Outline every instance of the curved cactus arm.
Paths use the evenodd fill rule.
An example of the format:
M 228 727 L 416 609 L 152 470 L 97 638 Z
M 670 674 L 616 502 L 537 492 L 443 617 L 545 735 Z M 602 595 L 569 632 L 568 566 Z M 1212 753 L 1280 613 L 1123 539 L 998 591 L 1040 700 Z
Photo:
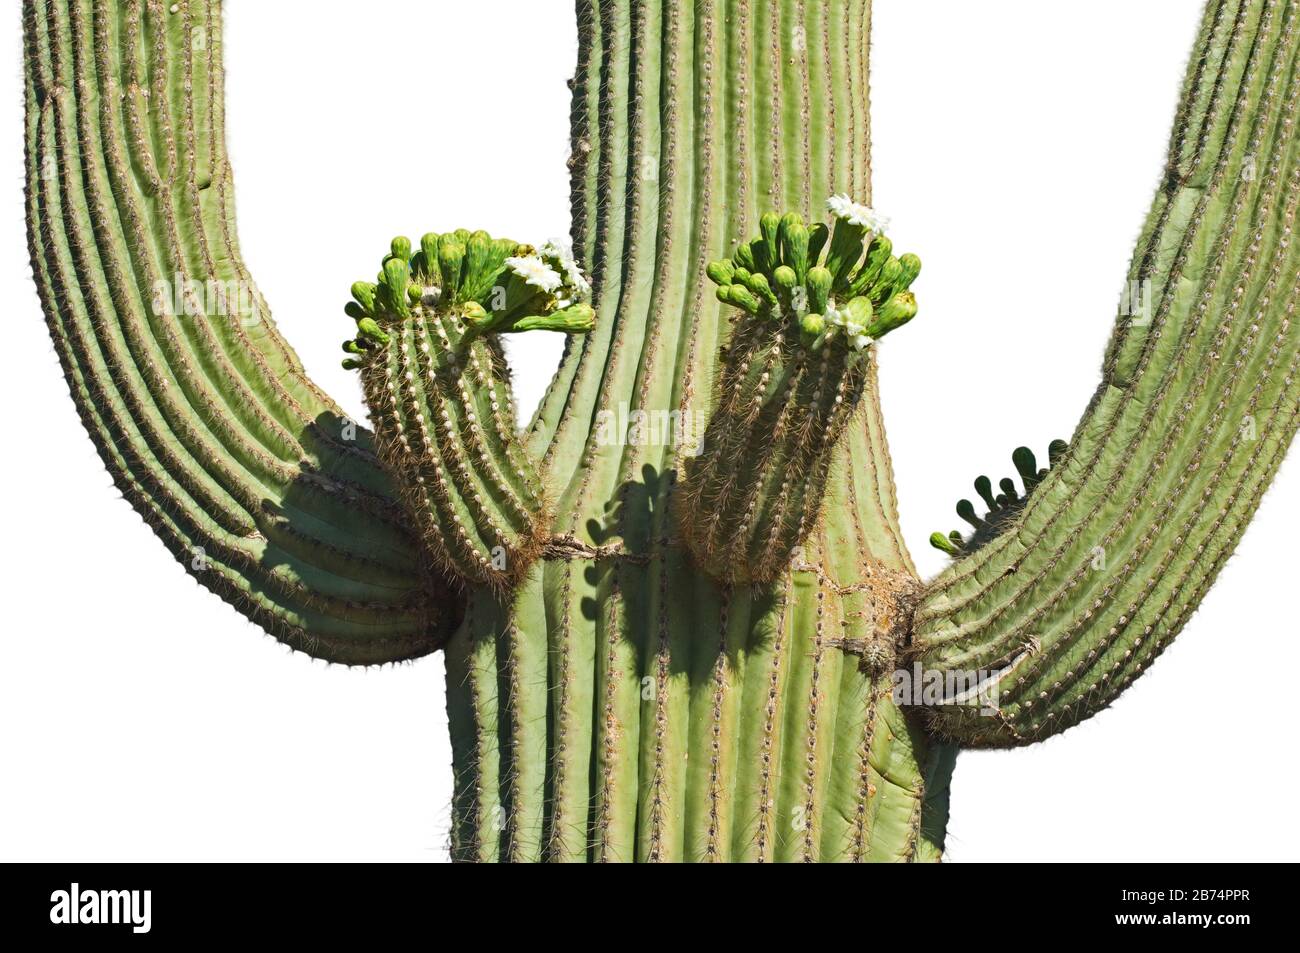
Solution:
M 78 410 L 118 488 L 196 578 L 273 635 L 315 656 L 347 663 L 379 663 L 418 656 L 436 648 L 458 614 L 403 523 L 366 432 L 348 420 L 307 378 L 297 358 L 276 331 L 240 256 L 235 233 L 231 174 L 224 143 L 220 1 L 195 0 L 174 4 L 153 0 L 25 0 L 24 9 L 29 240 L 35 275 L 50 330 Z
M 1125 304 L 1105 359 L 1103 379 L 1068 448 L 1002 532 L 952 565 L 931 584 L 915 615 L 914 650 L 923 665 L 981 681 L 982 704 L 932 707 L 937 730 L 971 744 L 1008 745 L 1026 743 L 1060 731 L 1101 710 L 1147 668 L 1180 630 L 1228 559 L 1295 434 L 1300 409 L 1300 331 L 1295 324 L 1300 267 L 1293 231 L 1300 188 L 1300 141 L 1296 126 L 1300 87 L 1300 1 L 1211 0 L 1206 11 L 1175 124 L 1167 171 L 1133 258 Z M 991 700 L 997 717 L 979 715 Z

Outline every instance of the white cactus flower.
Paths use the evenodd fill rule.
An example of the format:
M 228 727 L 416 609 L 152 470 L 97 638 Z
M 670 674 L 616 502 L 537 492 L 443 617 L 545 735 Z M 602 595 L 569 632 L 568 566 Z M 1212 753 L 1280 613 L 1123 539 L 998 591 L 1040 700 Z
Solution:
M 855 201 L 845 193 L 829 197 L 826 204 L 828 212 L 837 218 L 858 226 L 877 234 L 883 233 L 889 224 L 889 219 L 879 214 L 871 208 Z
M 590 284 L 578 265 L 569 245 L 551 238 L 540 247 L 539 253 L 543 258 L 552 259 L 558 262 L 564 274 L 565 284 L 575 292 L 576 297 L 582 298 L 590 294 L 591 288 Z
M 513 273 L 521 278 L 528 284 L 538 288 L 547 293 L 553 293 L 565 284 L 560 275 L 538 256 L 530 255 L 526 256 L 506 258 L 505 263 Z

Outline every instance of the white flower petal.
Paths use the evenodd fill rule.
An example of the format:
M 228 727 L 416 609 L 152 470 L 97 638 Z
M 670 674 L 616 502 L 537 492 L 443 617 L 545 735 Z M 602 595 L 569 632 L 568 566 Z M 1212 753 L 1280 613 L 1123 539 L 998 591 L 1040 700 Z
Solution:
M 578 297 L 584 297 L 590 293 L 591 285 L 579 267 L 573 255 L 569 243 L 555 239 L 549 239 L 540 246 L 539 253 L 543 258 L 552 259 L 558 263 L 563 273 L 565 284 L 575 292 Z
M 556 272 L 538 256 L 528 256 L 506 258 L 505 263 L 513 273 L 524 279 L 526 283 L 534 286 L 547 293 L 552 293 L 559 289 L 564 283 L 560 275 Z
M 851 224 L 857 225 L 876 234 L 883 233 L 889 224 L 888 218 L 879 214 L 869 207 L 855 201 L 846 194 L 840 194 L 829 197 L 826 204 L 827 209 L 832 215 Z

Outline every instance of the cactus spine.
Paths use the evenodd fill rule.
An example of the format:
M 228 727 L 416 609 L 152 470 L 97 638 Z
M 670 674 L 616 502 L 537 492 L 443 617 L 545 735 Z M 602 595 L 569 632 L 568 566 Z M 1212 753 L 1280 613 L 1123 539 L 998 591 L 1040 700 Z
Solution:
M 849 328 L 911 317 L 916 260 L 894 254 L 876 228 L 820 230 L 815 214 L 826 195 L 870 200 L 867 49 L 871 9 L 865 0 L 578 0 L 579 60 L 573 93 L 573 241 L 592 282 L 591 307 L 553 293 L 488 307 L 483 295 L 530 273 L 528 250 L 466 231 L 395 243 L 377 282 L 355 285 L 348 364 L 360 370 L 377 433 L 354 428 L 304 375 L 240 262 L 223 136 L 220 0 L 24 0 L 29 235 L 38 289 L 75 403 L 118 487 L 201 581 L 293 647 L 356 665 L 408 658 L 445 646 L 455 782 L 452 853 L 457 860 L 935 860 L 942 854 L 949 778 L 959 745 L 1017 745 L 1061 730 L 1102 708 L 1169 644 L 1230 554 L 1297 429 L 1297 259 L 1292 234 L 1300 177 L 1296 127 L 1300 0 L 1210 0 L 1191 64 L 1166 171 L 1129 277 L 1150 291 L 1150 314 L 1121 316 L 1101 384 L 1067 449 L 1046 473 L 1017 451 L 1024 493 L 977 481 L 991 514 L 971 517 L 975 535 L 937 538 L 957 559 L 923 588 L 900 537 L 873 359 L 853 358 Z M 494 335 L 536 327 L 578 332 L 528 429 L 515 434 L 506 372 Z M 941 672 L 990 671 L 995 718 L 958 705 L 901 709 L 889 677 L 905 661 Z M 701 460 L 675 441 L 635 439 L 601 424 L 622 408 L 635 420 L 666 411 L 711 419 Z M 756 405 L 777 453 L 747 470 L 723 449 L 752 445 L 761 428 L 735 408 Z M 818 406 L 819 442 L 779 423 Z M 770 362 L 768 389 L 759 394 L 743 356 Z M 837 314 L 844 335 L 812 349 Z M 230 310 L 230 289 L 248 291 L 249 307 Z M 797 288 L 810 307 L 782 303 Z

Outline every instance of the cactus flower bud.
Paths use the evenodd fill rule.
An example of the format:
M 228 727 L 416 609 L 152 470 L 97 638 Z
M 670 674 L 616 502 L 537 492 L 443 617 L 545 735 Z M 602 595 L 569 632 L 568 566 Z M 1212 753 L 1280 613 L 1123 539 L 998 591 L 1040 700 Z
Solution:
M 380 345 L 387 345 L 390 340 L 390 336 L 379 325 L 373 318 L 365 317 L 357 323 L 357 328 L 360 335 Z
M 896 294 L 876 311 L 873 321 L 866 332 L 877 339 L 909 322 L 918 313 L 918 306 L 914 295 L 909 290 Z
M 956 557 L 961 555 L 961 548 L 949 537 L 940 532 L 934 532 L 929 539 L 930 543 L 933 547 L 942 551 L 951 556 Z
M 366 314 L 374 315 L 375 309 L 377 286 L 372 283 L 359 281 L 353 284 L 351 290 L 353 297 Z
M 706 267 L 706 272 L 708 276 L 716 285 L 723 286 L 731 284 L 734 278 L 735 266 L 730 260 L 725 259 L 711 262 Z
M 528 316 L 517 320 L 506 330 L 512 332 L 521 332 L 531 330 L 541 330 L 556 331 L 568 334 L 587 333 L 595 327 L 595 312 L 591 305 L 583 303 L 564 308 L 548 314 Z
M 451 301 L 455 301 L 460 287 L 461 275 L 465 252 L 465 245 L 455 240 L 449 241 L 445 239 L 439 243 L 438 255 L 438 263 L 443 282 L 444 295 Z

